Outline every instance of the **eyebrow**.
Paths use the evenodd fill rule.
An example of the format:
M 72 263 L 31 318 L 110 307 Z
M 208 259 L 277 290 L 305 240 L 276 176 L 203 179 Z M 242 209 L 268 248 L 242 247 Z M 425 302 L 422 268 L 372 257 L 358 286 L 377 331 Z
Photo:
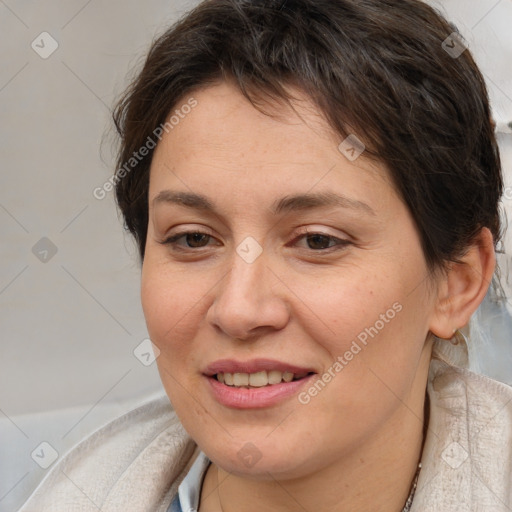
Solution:
M 335 206 L 360 211 L 375 216 L 375 212 L 367 203 L 330 192 L 322 192 L 320 193 L 310 193 L 286 196 L 274 202 L 271 208 L 273 214 L 278 215 L 294 211 L 302 211 Z M 176 204 L 190 208 L 212 213 L 216 213 L 215 205 L 206 197 L 199 194 L 188 192 L 179 192 L 168 190 L 162 190 L 153 200 L 153 205 L 164 203 Z

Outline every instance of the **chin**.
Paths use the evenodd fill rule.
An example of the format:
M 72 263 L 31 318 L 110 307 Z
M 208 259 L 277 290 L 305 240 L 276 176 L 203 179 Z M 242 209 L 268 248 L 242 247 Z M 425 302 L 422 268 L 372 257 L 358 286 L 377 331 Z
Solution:
M 214 463 L 225 471 L 243 477 L 249 477 L 256 480 L 291 479 L 301 477 L 311 472 L 310 457 L 305 453 L 299 453 L 288 448 L 277 439 L 271 443 L 269 439 L 258 442 L 232 440 L 227 446 L 207 445 L 201 448 Z M 299 446 L 303 443 L 296 443 L 295 446 Z

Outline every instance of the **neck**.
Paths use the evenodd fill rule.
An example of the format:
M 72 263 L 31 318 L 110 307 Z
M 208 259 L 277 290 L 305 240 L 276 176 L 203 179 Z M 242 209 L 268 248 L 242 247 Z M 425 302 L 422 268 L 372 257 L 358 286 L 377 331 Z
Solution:
M 364 511 L 381 512 L 401 512 L 408 498 L 421 456 L 424 436 L 425 408 L 425 389 L 426 375 L 418 377 L 409 398 L 397 409 L 397 413 L 385 424 L 374 439 L 328 466 L 305 477 L 289 480 L 278 480 L 270 477 L 266 480 L 254 480 L 226 472 L 212 463 L 206 474 L 201 494 L 199 512 L 232 512 L 240 509 L 246 512 L 260 512 L 267 509 L 276 512 L 316 511 L 320 512 Z

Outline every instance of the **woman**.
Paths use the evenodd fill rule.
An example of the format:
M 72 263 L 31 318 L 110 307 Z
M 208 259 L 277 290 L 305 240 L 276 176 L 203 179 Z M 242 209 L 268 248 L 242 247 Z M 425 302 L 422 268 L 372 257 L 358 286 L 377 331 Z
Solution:
M 119 104 L 114 117 L 122 139 L 115 182 L 118 202 L 127 227 L 137 240 L 142 262 L 142 304 L 167 399 L 153 402 L 108 425 L 76 448 L 55 467 L 22 510 L 295 511 L 497 511 L 511 510 L 512 388 L 467 370 L 467 345 L 461 331 L 484 298 L 495 269 L 495 247 L 500 238 L 499 202 L 502 190 L 500 163 L 484 81 L 461 37 L 436 11 L 417 0 L 292 0 L 286 1 L 210 0 L 202 3 L 154 43 L 142 70 Z

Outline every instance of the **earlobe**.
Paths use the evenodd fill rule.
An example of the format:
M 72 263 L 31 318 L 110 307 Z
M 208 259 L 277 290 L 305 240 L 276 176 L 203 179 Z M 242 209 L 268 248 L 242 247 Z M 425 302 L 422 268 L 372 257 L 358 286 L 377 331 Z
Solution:
M 483 228 L 458 263 L 451 263 L 440 281 L 437 292 L 437 301 L 430 325 L 430 331 L 439 338 L 447 339 L 451 338 L 456 330 L 467 324 L 471 316 L 483 300 L 490 284 L 495 269 L 496 261 L 492 234 L 488 228 Z

